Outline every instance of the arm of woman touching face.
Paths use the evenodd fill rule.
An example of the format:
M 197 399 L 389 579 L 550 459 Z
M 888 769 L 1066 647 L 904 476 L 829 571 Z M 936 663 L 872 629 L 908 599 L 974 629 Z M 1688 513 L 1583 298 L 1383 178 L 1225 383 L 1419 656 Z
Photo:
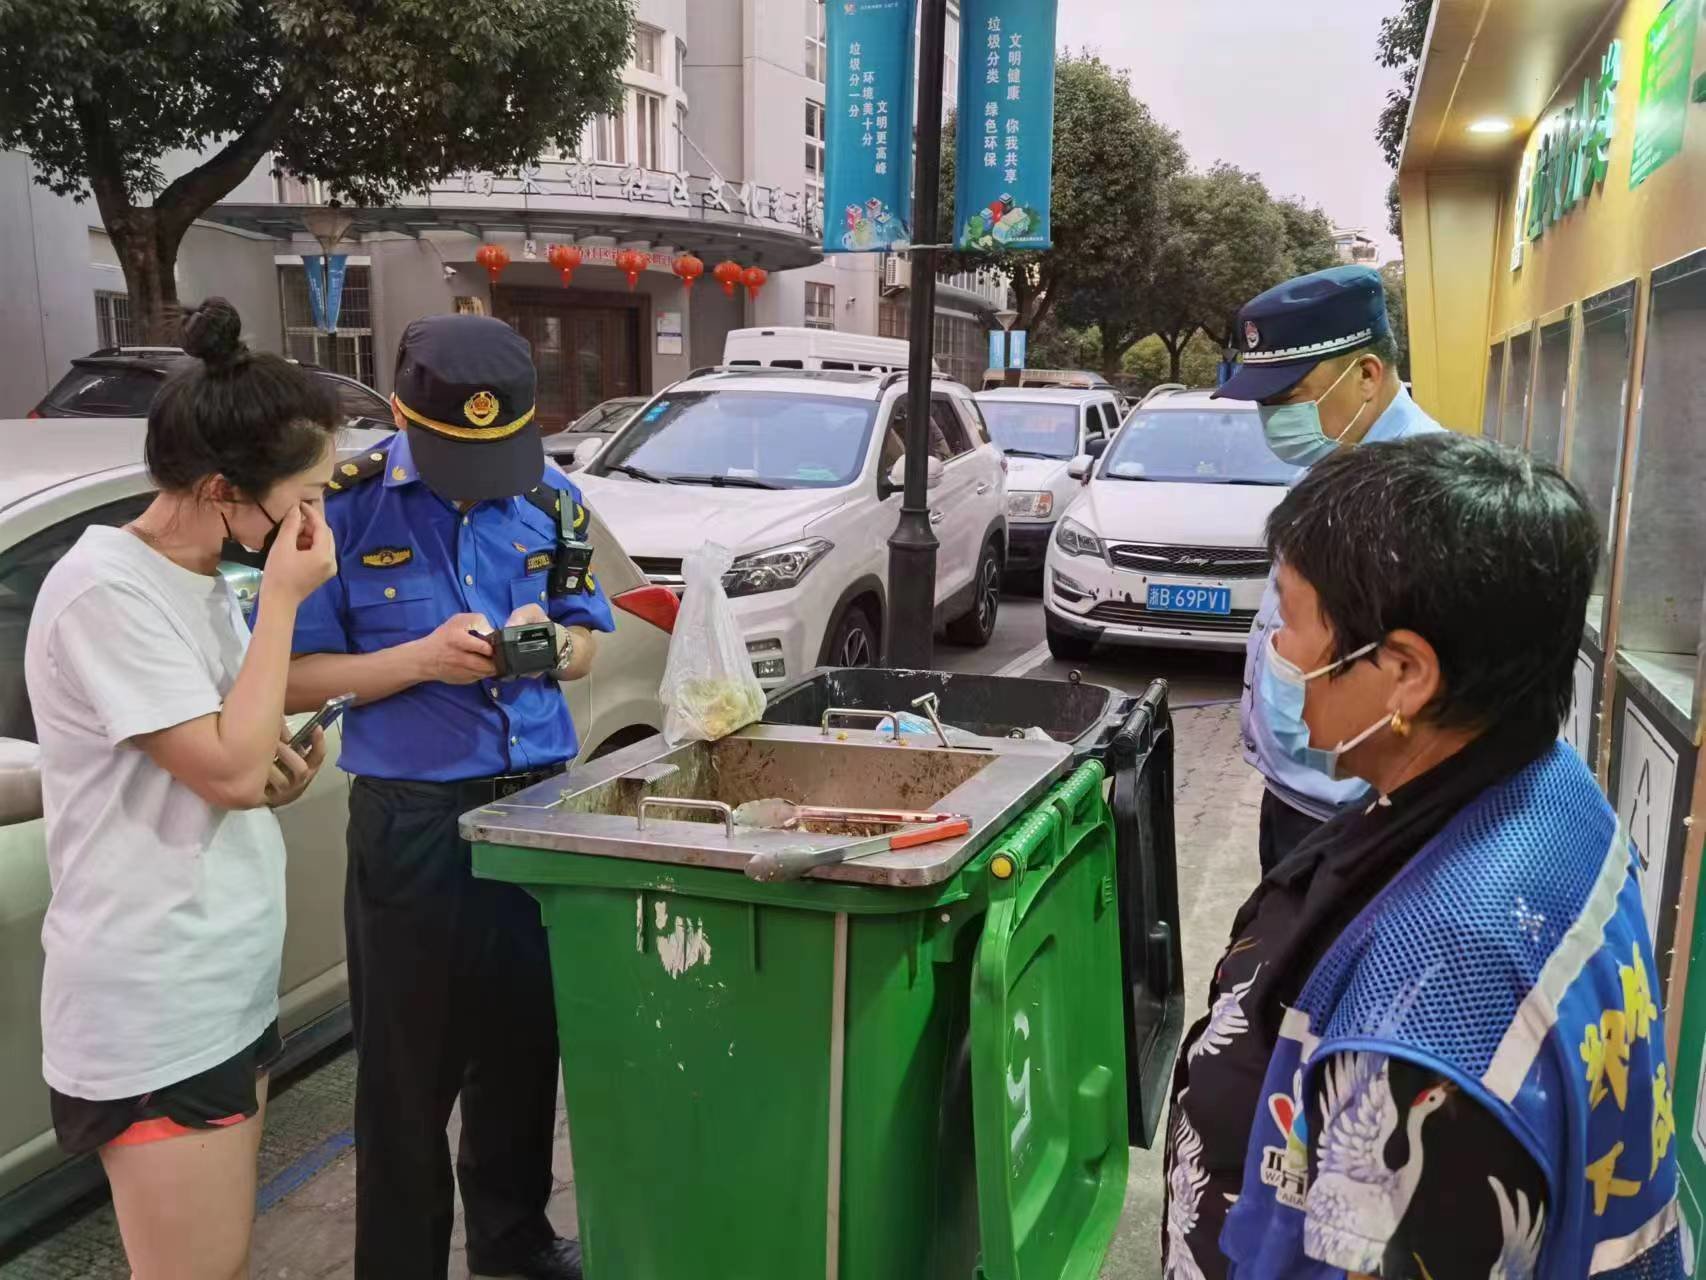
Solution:
M 285 517 L 265 567 L 269 607 L 259 615 L 239 674 L 217 712 L 131 739 L 153 761 L 211 805 L 232 809 L 256 808 L 268 803 L 268 792 L 279 744 L 296 611 L 302 600 L 336 571 L 333 537 L 321 513 L 310 504 L 298 504 Z

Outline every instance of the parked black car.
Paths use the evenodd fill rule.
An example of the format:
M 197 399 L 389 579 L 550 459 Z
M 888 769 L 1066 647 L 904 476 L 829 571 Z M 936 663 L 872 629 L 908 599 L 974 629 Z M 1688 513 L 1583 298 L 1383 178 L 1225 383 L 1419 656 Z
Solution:
M 192 358 L 177 347 L 107 347 L 73 361 L 71 369 L 27 416 L 34 418 L 75 417 L 144 417 L 165 379 Z M 313 375 L 333 383 L 341 409 L 354 426 L 391 429 L 395 424 L 388 400 L 353 378 L 322 368 L 305 366 Z

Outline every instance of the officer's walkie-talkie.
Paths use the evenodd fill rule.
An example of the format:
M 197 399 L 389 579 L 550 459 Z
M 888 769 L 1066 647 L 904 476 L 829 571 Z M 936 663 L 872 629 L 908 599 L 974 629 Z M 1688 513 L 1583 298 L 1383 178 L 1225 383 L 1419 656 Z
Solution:
M 555 598 L 583 591 L 593 554 L 592 545 L 575 528 L 575 513 L 577 505 L 567 493 L 560 492 L 558 498 L 558 534 L 549 585 L 549 594 Z

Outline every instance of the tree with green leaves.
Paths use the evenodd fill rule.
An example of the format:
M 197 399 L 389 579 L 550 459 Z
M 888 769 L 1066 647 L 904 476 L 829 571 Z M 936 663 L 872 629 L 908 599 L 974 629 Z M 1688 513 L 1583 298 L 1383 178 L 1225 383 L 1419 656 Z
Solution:
M 1132 95 L 1127 73 L 1111 68 L 1091 53 L 1058 59 L 1053 143 L 1052 250 L 946 255 L 942 265 L 948 271 L 994 268 L 1009 277 L 1020 316 L 1017 327 L 1032 330 L 1042 325 L 1076 285 L 1108 280 L 1151 251 L 1159 230 L 1161 194 L 1167 180 L 1184 167 L 1185 157 L 1174 132 L 1161 125 Z M 953 241 L 957 121 L 951 121 L 944 131 L 939 242 Z M 1110 314 L 1108 319 L 1123 325 L 1123 317 Z
M 1290 260 L 1290 275 L 1301 275 L 1327 269 L 1341 263 L 1334 243 L 1332 222 L 1319 206 L 1308 206 L 1295 199 L 1281 199 L 1274 201 L 1286 225 L 1286 239 Z
M 1381 268 L 1386 303 L 1395 347 L 1398 354 L 1397 365 L 1400 379 L 1407 382 L 1411 379 L 1411 354 L 1407 314 L 1407 289 L 1404 263 L 1401 259 L 1387 264 Z
M 1390 91 L 1377 123 L 1376 136 L 1389 165 L 1395 169 L 1400 161 L 1421 58 L 1425 45 L 1435 0 L 1403 0 L 1398 13 L 1382 19 L 1377 40 L 1377 62 L 1383 67 L 1400 70 L 1402 87 Z
M 270 152 L 280 169 L 326 183 L 335 198 L 358 204 L 382 203 L 467 170 L 515 171 L 551 148 L 573 148 L 589 119 L 615 102 L 632 35 L 632 0 L 505 0 L 477 5 L 454 0 L 7 0 L 0 4 L 0 147 L 28 151 L 39 183 L 81 201 L 92 193 L 123 270 L 133 309 L 150 341 L 174 341 L 178 312 L 174 268 L 183 237 L 195 220 L 232 191 Z M 199 163 L 167 182 L 162 165 L 170 152 L 195 152 Z
M 1222 349 L 1231 346 L 1236 315 L 1247 300 L 1295 274 L 1287 215 L 1273 199 L 1259 176 L 1223 163 L 1205 173 L 1178 180 L 1170 207 L 1175 233 L 1167 248 L 1188 268 L 1193 306 L 1199 328 Z

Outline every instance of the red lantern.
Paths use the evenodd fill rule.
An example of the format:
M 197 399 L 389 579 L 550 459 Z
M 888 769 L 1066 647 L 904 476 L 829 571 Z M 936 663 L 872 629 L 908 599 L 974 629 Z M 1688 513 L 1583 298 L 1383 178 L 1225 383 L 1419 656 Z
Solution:
M 743 276 L 743 280 L 748 290 L 751 300 L 756 301 L 760 291 L 767 281 L 768 275 L 764 269 L 755 266 L 746 269 Z
M 583 264 L 583 252 L 577 247 L 559 244 L 554 244 L 548 248 L 547 259 L 551 266 L 560 272 L 564 286 L 569 288 L 575 270 Z
M 627 277 L 631 291 L 636 288 L 640 273 L 649 265 L 647 255 L 631 249 L 619 252 L 614 259 L 615 264 Z
M 509 253 L 501 245 L 491 244 L 483 244 L 475 253 L 475 261 L 487 271 L 493 284 L 496 284 L 501 274 L 511 260 Z
M 672 270 L 683 283 L 686 289 L 690 291 L 695 283 L 704 273 L 704 262 L 693 254 L 684 254 L 674 261 Z
M 730 260 L 725 260 L 717 265 L 713 272 L 713 277 L 721 284 L 726 295 L 732 298 L 735 294 L 736 286 L 742 282 L 745 273 L 739 264 Z

